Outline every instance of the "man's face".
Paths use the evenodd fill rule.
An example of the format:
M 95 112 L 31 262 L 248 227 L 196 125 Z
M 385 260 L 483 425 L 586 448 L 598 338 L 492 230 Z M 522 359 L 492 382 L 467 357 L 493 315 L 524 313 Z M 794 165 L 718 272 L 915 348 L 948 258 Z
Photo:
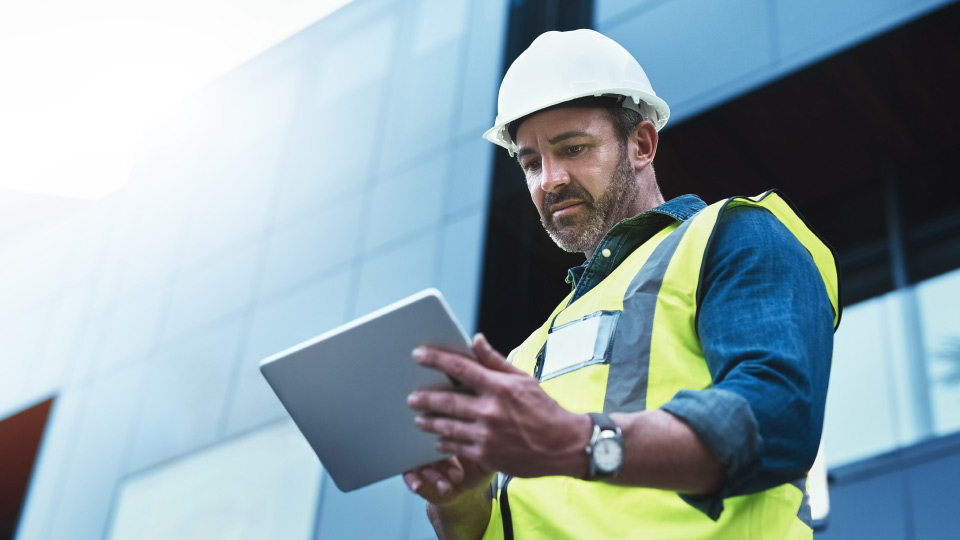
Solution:
M 633 215 L 639 198 L 633 167 L 627 155 L 626 145 L 619 142 L 612 123 L 605 110 L 593 108 L 561 108 L 540 113 L 524 121 L 517 132 L 518 160 L 524 171 L 532 199 L 539 212 L 544 229 L 562 249 L 572 252 L 584 252 L 589 257 L 609 229 L 619 221 Z

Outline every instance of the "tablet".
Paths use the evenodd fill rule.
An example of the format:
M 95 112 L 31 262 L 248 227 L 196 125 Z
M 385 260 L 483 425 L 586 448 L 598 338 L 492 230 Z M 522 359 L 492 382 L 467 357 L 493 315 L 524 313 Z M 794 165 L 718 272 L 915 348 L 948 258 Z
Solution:
M 471 342 L 437 289 L 427 289 L 265 359 L 260 364 L 261 372 L 319 458 L 321 463 L 341 491 L 351 491 L 448 456 L 435 451 L 437 435 L 421 432 L 413 424 L 416 413 L 407 407 L 406 398 L 415 389 L 428 386 L 453 386 L 445 374 L 416 365 L 411 356 L 414 347 L 428 345 L 472 356 Z

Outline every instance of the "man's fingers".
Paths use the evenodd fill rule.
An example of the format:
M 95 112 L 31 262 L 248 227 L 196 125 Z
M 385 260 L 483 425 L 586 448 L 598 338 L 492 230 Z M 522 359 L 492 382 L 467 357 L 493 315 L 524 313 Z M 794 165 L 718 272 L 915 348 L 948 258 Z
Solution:
M 420 346 L 413 350 L 413 359 L 420 365 L 443 372 L 453 378 L 471 388 L 478 389 L 486 388 L 490 374 L 488 369 L 473 359 L 457 354 L 433 348 Z
M 409 394 L 407 400 L 408 406 L 412 409 L 423 412 L 443 415 L 444 416 L 472 420 L 478 416 L 478 398 L 464 394 L 447 390 L 428 390 L 422 389 Z
M 437 442 L 435 447 L 438 452 L 452 454 L 470 459 L 476 461 L 480 461 L 479 447 L 474 444 L 460 440 L 441 437 Z
M 404 473 L 403 476 L 404 481 L 410 491 L 414 493 L 418 493 L 422 487 L 423 483 L 416 471 L 412 470 Z
M 420 474 L 426 483 L 432 487 L 438 495 L 443 496 L 448 494 L 452 489 L 452 484 L 449 479 L 431 465 L 429 465 L 420 469 Z
M 423 431 L 440 435 L 446 438 L 467 441 L 475 441 L 478 427 L 474 424 L 458 420 L 441 417 L 432 417 L 421 415 L 415 418 L 415 422 L 418 428 Z
M 505 357 L 493 348 L 482 333 L 477 333 L 473 340 L 473 348 L 480 363 L 489 369 L 506 373 L 517 374 L 526 374 L 506 361 Z
M 465 472 L 463 467 L 459 460 L 454 457 L 452 457 L 437 463 L 438 468 L 440 468 L 442 473 L 454 484 L 457 485 L 464 481 L 465 476 Z

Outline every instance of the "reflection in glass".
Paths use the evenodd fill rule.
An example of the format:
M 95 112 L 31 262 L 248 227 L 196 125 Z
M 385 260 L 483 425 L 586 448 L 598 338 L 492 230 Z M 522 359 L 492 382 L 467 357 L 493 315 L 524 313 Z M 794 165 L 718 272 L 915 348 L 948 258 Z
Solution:
M 930 391 L 934 420 L 934 430 L 937 435 L 943 435 L 960 430 L 960 306 L 960 269 L 924 282 L 917 286 L 920 307 L 924 325 L 923 334 L 930 380 Z

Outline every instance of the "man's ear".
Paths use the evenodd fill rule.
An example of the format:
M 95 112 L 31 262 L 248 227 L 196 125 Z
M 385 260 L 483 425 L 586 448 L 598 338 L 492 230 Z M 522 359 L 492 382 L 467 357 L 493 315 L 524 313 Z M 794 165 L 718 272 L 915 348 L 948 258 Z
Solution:
M 630 154 L 629 156 L 634 166 L 635 170 L 640 170 L 652 163 L 656 153 L 658 142 L 658 133 L 653 123 L 648 120 L 644 120 L 636 125 L 631 133 L 628 147 Z

